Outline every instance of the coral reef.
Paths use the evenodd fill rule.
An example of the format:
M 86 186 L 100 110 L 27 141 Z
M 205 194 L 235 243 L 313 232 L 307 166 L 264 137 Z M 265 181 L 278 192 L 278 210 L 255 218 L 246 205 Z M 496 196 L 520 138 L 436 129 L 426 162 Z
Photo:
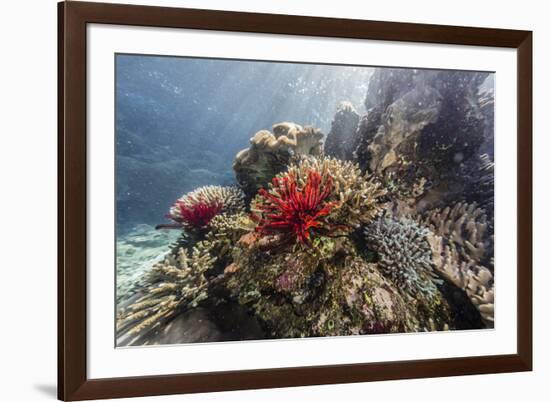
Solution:
M 190 253 L 182 247 L 176 257 L 169 255 L 164 261 L 154 265 L 145 278 L 143 288 L 126 307 L 119 310 L 117 317 L 117 338 L 119 344 L 131 345 L 138 343 L 152 331 L 158 330 L 168 323 L 183 311 L 196 306 L 208 296 L 207 292 L 208 284 L 204 274 L 207 270 L 211 268 L 215 260 L 211 255 L 197 248 Z
M 462 183 L 462 186 L 458 187 L 456 191 L 461 193 L 447 195 L 447 199 L 454 199 L 469 203 L 474 203 L 484 210 L 486 214 L 491 226 L 493 225 L 494 213 L 494 163 L 488 154 L 483 154 L 472 158 L 461 166 L 457 173 L 459 177 L 454 181 Z
M 276 176 L 272 181 L 272 189 L 271 193 L 262 188 L 259 192 L 259 196 L 263 198 L 263 202 L 257 202 L 254 209 L 264 217 L 258 219 L 257 231 L 264 234 L 287 234 L 289 239 L 296 238 L 299 242 L 311 246 L 311 236 L 315 234 L 328 235 L 337 228 L 324 220 L 336 203 L 325 201 L 332 189 L 332 177 L 327 177 L 322 184 L 323 179 L 318 171 L 310 170 L 304 187 L 299 189 L 296 178 L 291 172 L 280 179 Z
M 494 262 L 493 237 L 490 232 L 485 212 L 474 204 L 459 203 L 451 207 L 429 211 L 419 220 L 433 232 L 428 238 L 432 250 L 435 269 L 446 279 L 464 291 L 479 311 L 482 317 L 488 326 L 492 326 L 494 319 Z
M 491 104 L 490 95 L 478 93 L 479 86 L 487 78 L 487 73 L 468 73 L 456 71 L 434 71 L 399 69 L 377 69 L 370 80 L 366 101 L 367 114 L 361 118 L 357 132 L 358 144 L 355 150 L 355 156 L 362 169 L 368 169 L 378 175 L 387 187 L 394 187 L 390 193 L 393 199 L 411 198 L 407 191 L 423 180 L 425 184 L 424 193 L 416 195 L 414 200 L 408 200 L 407 204 L 415 206 L 416 212 L 461 201 L 472 201 L 464 198 L 463 194 L 473 194 L 477 191 L 469 186 L 476 184 L 466 180 L 462 172 L 466 169 L 472 172 L 478 169 L 474 165 L 486 148 L 492 148 L 493 131 L 490 112 Z
M 269 190 L 261 189 L 258 195 L 253 201 L 251 208 L 258 223 L 257 232 L 266 235 L 281 234 L 285 241 L 296 239 L 301 243 L 311 245 L 310 239 L 312 235 L 329 237 L 351 232 L 376 217 L 383 210 L 383 205 L 379 200 L 385 193 L 378 183 L 368 176 L 361 173 L 357 166 L 350 162 L 345 162 L 332 158 L 323 157 L 319 158 L 303 158 L 299 163 L 289 166 L 288 171 L 280 174 L 273 179 Z
M 360 117 L 350 102 L 341 102 L 337 109 L 331 125 L 331 129 L 327 136 L 324 146 L 325 154 L 343 160 L 351 160 L 353 157 L 353 152 L 356 147 L 356 143 L 357 139 L 355 135 L 359 124 Z
M 432 298 L 437 292 L 436 284 L 441 283 L 434 272 L 432 266 L 432 251 L 427 240 L 429 231 L 421 227 L 414 221 L 403 218 L 396 220 L 384 217 L 367 226 L 364 231 L 367 248 L 376 252 L 378 265 L 382 273 L 387 277 L 406 294 L 414 298 L 419 297 Z
M 238 240 L 245 234 L 254 230 L 255 224 L 247 214 L 241 213 L 237 214 L 222 214 L 217 216 L 212 219 L 209 225 L 209 229 L 205 236 L 204 240 L 195 243 L 195 247 L 217 258 L 212 267 L 207 273 L 208 276 L 215 276 L 223 273 L 224 268 L 232 262 L 232 256 Z
M 182 227 L 191 230 L 195 229 L 197 230 L 204 229 L 217 214 L 224 213 L 236 213 L 244 211 L 245 207 L 244 200 L 244 195 L 239 188 L 229 186 L 225 187 L 219 186 L 204 186 L 186 194 L 176 201 L 170 209 L 167 217 L 177 223 L 173 224 L 161 224 L 156 226 L 159 228 Z
M 295 155 L 321 155 L 323 134 L 318 130 L 310 126 L 303 127 L 294 123 L 285 122 L 277 124 L 272 127 L 273 133 L 266 130 L 262 130 L 256 133 L 250 141 L 250 147 L 241 151 L 236 155 L 233 165 L 236 179 L 247 196 L 251 199 L 261 187 L 266 187 L 275 175 L 285 170 Z
M 394 333 L 494 327 L 494 177 L 493 142 L 494 99 L 487 73 L 377 68 L 370 80 L 365 105 L 367 112 L 361 117 L 349 101 L 339 104 L 323 149 L 323 133 L 312 127 L 285 122 L 255 133 L 248 148 L 237 153 L 232 166 L 239 187 L 203 186 L 182 196 L 172 206 L 167 216 L 172 222 L 156 228 L 180 228 L 178 240 L 168 248 L 171 237 L 131 237 L 117 245 L 117 256 L 126 257 L 134 253 L 132 241 L 159 254 L 155 260 L 148 258 L 123 286 L 124 297 L 118 298 L 117 337 L 118 346 L 185 342 Z
M 236 260 L 236 268 L 226 274 L 227 286 L 240 303 L 251 308 L 264 325 L 266 332 L 272 337 L 299 337 L 442 330 L 454 327 L 447 305 L 438 292 L 431 300 L 419 298 L 410 301 L 404 297 L 400 289 L 382 275 L 376 264 L 367 262 L 356 254 L 354 245 L 348 238 L 326 239 L 323 249 L 314 250 L 308 249 L 294 253 L 265 253 L 257 242 L 249 245 Z

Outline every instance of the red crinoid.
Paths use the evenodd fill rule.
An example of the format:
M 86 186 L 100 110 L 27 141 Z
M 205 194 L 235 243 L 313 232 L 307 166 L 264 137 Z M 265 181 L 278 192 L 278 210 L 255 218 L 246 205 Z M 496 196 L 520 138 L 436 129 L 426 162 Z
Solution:
M 311 246 L 311 237 L 316 234 L 327 235 L 336 228 L 327 222 L 326 218 L 336 203 L 325 201 L 332 191 L 332 179 L 329 175 L 323 184 L 321 174 L 315 170 L 310 170 L 304 188 L 299 188 L 295 177 L 291 172 L 281 178 L 276 177 L 272 180 L 273 188 L 269 191 L 260 188 L 259 195 L 264 199 L 256 204 L 256 209 L 262 216 L 253 216 L 258 222 L 256 231 L 263 234 L 287 234 L 292 236 L 301 243 Z
M 202 201 L 188 205 L 180 200 L 176 200 L 175 206 L 179 214 L 171 214 L 170 218 L 184 226 L 197 229 L 203 228 L 207 226 L 213 217 L 220 213 L 224 206 L 220 203 L 209 203 Z

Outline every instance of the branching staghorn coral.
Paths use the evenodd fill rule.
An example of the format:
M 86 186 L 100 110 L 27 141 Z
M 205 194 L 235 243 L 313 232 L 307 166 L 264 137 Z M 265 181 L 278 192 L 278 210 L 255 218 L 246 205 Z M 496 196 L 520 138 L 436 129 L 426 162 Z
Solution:
M 207 290 L 208 283 L 204 273 L 211 268 L 216 259 L 204 250 L 195 247 L 191 253 L 181 247 L 177 256 L 170 255 L 162 262 L 154 265 L 143 280 L 143 287 L 137 298 L 127 307 L 119 311 L 117 319 L 117 339 L 119 344 L 130 345 L 137 343 L 151 332 L 163 326 L 180 313 L 188 308 L 196 306 L 208 297 Z
M 266 130 L 258 131 L 250 141 L 250 147 L 239 152 L 236 156 L 233 164 L 233 168 L 238 182 L 248 197 L 253 197 L 259 188 L 267 186 L 270 181 L 277 173 L 282 172 L 296 155 L 322 155 L 322 134 L 319 130 L 309 126 L 303 127 L 294 123 L 285 122 L 277 124 L 272 127 L 273 133 Z
M 369 222 L 382 212 L 383 206 L 378 199 L 386 193 L 379 184 L 370 177 L 361 173 L 357 165 L 331 158 L 303 158 L 296 164 L 291 164 L 286 173 L 281 173 L 274 178 L 268 190 L 261 190 L 253 202 L 251 208 L 258 223 L 257 231 L 265 235 L 278 234 L 285 235 L 287 240 L 295 240 L 311 246 L 311 236 L 332 236 L 350 233 L 361 225 Z
M 421 296 L 431 298 L 438 292 L 436 284 L 440 282 L 432 268 L 432 251 L 427 239 L 429 231 L 420 227 L 417 223 L 409 219 L 403 218 L 396 220 L 384 217 L 372 223 L 365 228 L 365 238 L 368 248 L 375 251 L 378 256 L 378 265 L 383 274 L 404 292 L 414 298 Z
M 205 237 L 205 240 L 201 241 L 196 244 L 196 248 L 209 254 L 216 257 L 216 266 L 221 264 L 223 268 L 231 262 L 232 252 L 236 245 L 238 240 L 245 234 L 254 230 L 255 225 L 248 215 L 243 213 L 236 214 L 224 214 L 218 215 L 211 220 L 208 226 L 209 230 Z
M 245 208 L 244 199 L 244 194 L 239 188 L 232 186 L 223 186 L 207 186 L 201 187 L 179 198 L 170 209 L 167 217 L 173 220 L 176 224 L 163 224 L 157 225 L 157 229 L 162 228 L 177 228 L 181 227 L 192 230 L 205 228 L 214 217 L 221 213 L 236 213 L 243 212 Z
M 333 187 L 327 201 L 333 201 L 338 202 L 329 217 L 330 221 L 336 224 L 345 226 L 353 230 L 371 221 L 378 216 L 385 206 L 379 199 L 386 194 L 386 190 L 372 176 L 362 173 L 357 164 L 332 158 L 304 158 L 299 164 L 290 166 L 288 172 L 293 173 L 300 178 L 304 178 L 309 170 L 316 170 L 324 177 L 332 177 Z
M 494 321 L 494 313 L 493 240 L 484 211 L 473 204 L 459 203 L 451 207 L 433 210 L 426 213 L 420 222 L 431 229 L 433 233 L 428 239 L 432 249 L 434 263 L 437 271 L 444 277 L 456 286 L 465 291 L 468 296 L 477 309 L 488 326 L 492 326 Z

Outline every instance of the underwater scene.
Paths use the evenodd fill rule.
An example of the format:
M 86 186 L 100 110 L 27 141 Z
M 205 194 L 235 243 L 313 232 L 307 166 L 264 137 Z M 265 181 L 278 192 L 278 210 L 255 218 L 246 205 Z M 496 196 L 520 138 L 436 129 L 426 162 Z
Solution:
M 419 69 L 116 54 L 116 343 L 117 347 L 230 341 L 494 329 L 494 73 L 487 72 Z

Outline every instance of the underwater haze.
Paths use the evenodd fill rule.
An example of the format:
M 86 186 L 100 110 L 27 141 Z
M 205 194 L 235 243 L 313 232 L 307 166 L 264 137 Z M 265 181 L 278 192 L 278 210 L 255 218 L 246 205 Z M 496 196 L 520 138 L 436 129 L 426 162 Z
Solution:
M 364 110 L 363 102 L 372 68 L 304 64 L 127 55 L 116 55 L 117 226 L 120 233 L 125 233 L 137 224 L 155 224 L 161 222 L 172 202 L 182 194 L 202 185 L 213 184 L 227 185 L 236 183 L 231 167 L 236 152 L 247 147 L 251 137 L 260 129 L 270 129 L 273 124 L 285 121 L 291 121 L 320 128 L 326 134 L 330 129 L 330 123 L 340 101 L 350 101 L 359 110 Z

